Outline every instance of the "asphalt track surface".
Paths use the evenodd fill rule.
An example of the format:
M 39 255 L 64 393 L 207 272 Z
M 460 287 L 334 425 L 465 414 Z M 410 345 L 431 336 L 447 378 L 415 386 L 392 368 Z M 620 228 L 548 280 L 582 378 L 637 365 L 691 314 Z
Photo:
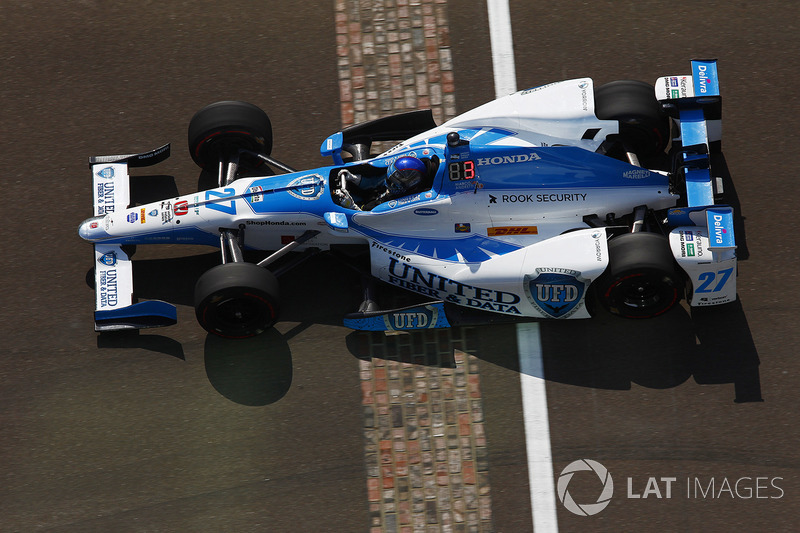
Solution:
M 340 127 L 332 2 L 300 7 L 294 2 L 243 2 L 6 3 L 0 7 L 0 185 L 5 238 L 1 258 L 3 304 L 0 323 L 0 531 L 367 531 L 368 523 L 358 365 L 338 317 L 357 306 L 359 296 L 340 289 L 356 283 L 346 269 L 326 262 L 308 262 L 285 279 L 290 296 L 279 327 L 259 338 L 235 345 L 209 338 L 195 322 L 191 305 L 193 281 L 217 259 L 205 249 L 141 247 L 135 259 L 137 293 L 178 304 L 179 325 L 125 336 L 97 336 L 92 327 L 93 292 L 86 283 L 92 252 L 76 235 L 77 224 L 91 213 L 89 155 L 143 151 L 171 141 L 174 155 L 133 191 L 141 196 L 194 191 L 199 173 L 183 150 L 187 121 L 198 108 L 222 98 L 253 101 L 269 111 L 276 137 L 274 156 L 299 168 L 322 164 L 318 143 Z M 599 461 L 612 473 L 616 486 L 611 504 L 597 516 L 579 517 L 557 504 L 560 531 L 727 530 L 794 530 L 800 505 L 797 405 L 798 298 L 796 206 L 798 156 L 796 51 L 800 48 L 800 8 L 795 2 L 651 2 L 535 3 L 512 1 L 511 12 L 519 88 L 586 75 L 598 82 L 686 73 L 689 58 L 718 57 L 724 102 L 723 148 L 741 208 L 739 303 L 697 314 L 680 307 L 653 321 L 629 322 L 602 316 L 584 322 L 548 322 L 541 325 L 554 473 L 580 458 Z M 493 525 L 498 532 L 532 530 L 516 347 L 513 326 L 480 327 L 471 350 L 479 359 L 489 453 Z M 494 98 L 485 4 L 470 0 L 448 6 L 457 103 L 461 111 Z M 576 502 L 594 501 L 598 487 L 576 477 L 568 488 Z

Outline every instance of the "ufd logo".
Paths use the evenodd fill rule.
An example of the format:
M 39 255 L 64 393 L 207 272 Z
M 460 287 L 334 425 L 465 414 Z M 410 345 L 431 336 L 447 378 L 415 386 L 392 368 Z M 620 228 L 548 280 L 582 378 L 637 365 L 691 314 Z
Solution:
M 536 284 L 536 297 L 539 302 L 544 303 L 570 303 L 576 301 L 579 297 L 580 291 L 577 286 L 568 284 Z
M 314 174 L 294 179 L 288 184 L 287 189 L 290 195 L 303 200 L 316 200 L 322 195 L 324 181 L 321 176 Z
M 98 258 L 98 262 L 104 265 L 109 266 L 115 266 L 117 262 L 117 254 L 113 251 L 109 251 L 104 254 Z
M 112 179 L 115 175 L 115 173 L 114 168 L 109 166 L 109 167 L 104 168 L 97 172 L 96 174 L 100 177 L 107 179 Z
M 525 276 L 525 289 L 531 303 L 542 313 L 556 318 L 562 318 L 568 316 L 575 310 L 577 305 L 582 301 L 586 285 L 578 279 L 579 272 L 566 269 L 537 269 L 539 275 L 535 277 Z M 555 272 L 546 272 L 551 270 Z
M 387 329 L 394 330 L 427 329 L 435 326 L 438 318 L 438 309 L 426 306 L 424 307 L 417 307 L 403 311 L 388 314 L 384 319 Z

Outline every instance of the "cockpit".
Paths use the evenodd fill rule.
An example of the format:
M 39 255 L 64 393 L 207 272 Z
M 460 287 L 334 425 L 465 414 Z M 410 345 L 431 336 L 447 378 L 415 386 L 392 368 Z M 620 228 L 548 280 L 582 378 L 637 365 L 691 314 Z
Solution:
M 406 156 L 395 158 L 386 166 L 380 165 L 381 161 L 376 162 L 336 167 L 331 170 L 329 180 L 332 197 L 337 204 L 348 209 L 363 211 L 370 211 L 380 205 L 390 201 L 422 194 L 426 199 L 433 198 L 436 194 L 432 191 L 440 163 L 439 156 L 417 158 Z

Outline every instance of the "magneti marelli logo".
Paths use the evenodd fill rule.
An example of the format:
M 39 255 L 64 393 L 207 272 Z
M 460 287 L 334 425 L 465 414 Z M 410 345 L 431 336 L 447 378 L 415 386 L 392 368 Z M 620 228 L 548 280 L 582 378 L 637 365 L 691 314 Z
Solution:
M 559 476 L 557 484 L 557 491 L 559 499 L 566 509 L 577 515 L 584 516 L 591 516 L 600 512 L 609 504 L 613 494 L 613 481 L 611 475 L 603 465 L 596 461 L 589 459 L 581 459 L 571 463 L 564 468 Z M 602 490 L 595 503 L 586 503 L 580 504 L 574 501 L 568 490 L 568 487 L 575 473 L 581 471 L 593 471 L 597 476 L 602 484 Z

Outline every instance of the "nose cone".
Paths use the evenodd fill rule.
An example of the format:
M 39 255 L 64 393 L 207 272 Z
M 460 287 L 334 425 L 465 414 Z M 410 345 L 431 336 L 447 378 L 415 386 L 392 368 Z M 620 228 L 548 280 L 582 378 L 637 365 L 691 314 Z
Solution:
M 100 216 L 87 219 L 80 224 L 78 231 L 79 236 L 85 240 L 92 242 L 98 242 L 109 238 L 111 236 L 104 230 L 104 220 L 105 216 Z

